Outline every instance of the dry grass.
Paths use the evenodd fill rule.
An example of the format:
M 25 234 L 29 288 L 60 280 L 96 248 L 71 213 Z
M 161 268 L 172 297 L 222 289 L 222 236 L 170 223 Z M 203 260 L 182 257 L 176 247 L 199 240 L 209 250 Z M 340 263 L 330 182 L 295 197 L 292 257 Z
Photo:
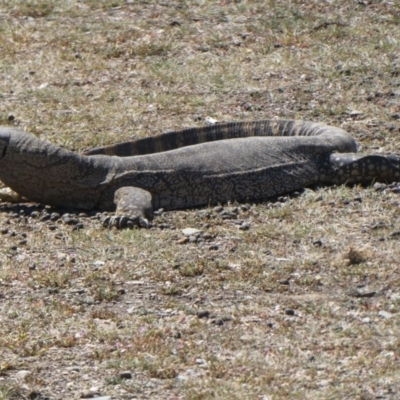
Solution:
M 0 399 L 48 398 L 53 399 L 79 398 L 87 390 L 116 399 L 361 399 L 395 399 L 399 397 L 400 228 L 398 187 L 382 190 L 358 187 L 323 188 L 305 191 L 300 197 L 240 208 L 227 207 L 236 218 L 227 219 L 214 209 L 165 213 L 156 219 L 157 226 L 152 230 L 107 231 L 94 219 L 80 216 L 85 228 L 73 231 L 72 226 L 13 215 L 3 207 L 0 217 L 2 240 L 0 248 Z M 177 1 L 3 0 L 0 4 L 0 123 L 20 126 L 52 142 L 76 150 L 183 127 L 202 125 L 207 115 L 221 121 L 282 117 L 321 121 L 346 128 L 356 136 L 365 152 L 399 151 L 400 107 L 400 9 L 398 1 Z M 189 226 L 203 230 L 199 237 L 185 241 L 180 230 Z M 251 224 L 249 230 L 240 230 L 238 220 Z M 131 380 L 119 373 L 130 370 Z

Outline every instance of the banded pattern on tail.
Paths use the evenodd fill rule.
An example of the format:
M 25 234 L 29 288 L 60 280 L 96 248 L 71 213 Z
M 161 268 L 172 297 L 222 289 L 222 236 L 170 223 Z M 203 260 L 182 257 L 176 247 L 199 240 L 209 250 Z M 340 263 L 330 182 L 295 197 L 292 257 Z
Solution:
M 82 154 L 87 155 L 103 155 L 125 157 L 140 155 L 159 153 L 176 149 L 187 146 L 220 140 L 260 136 L 316 136 L 325 133 L 329 133 L 332 135 L 345 132 L 339 128 L 334 127 L 320 123 L 297 120 L 288 120 L 273 119 L 267 120 L 222 123 L 209 126 L 190 128 L 178 131 L 167 132 L 153 137 L 148 137 L 87 150 Z

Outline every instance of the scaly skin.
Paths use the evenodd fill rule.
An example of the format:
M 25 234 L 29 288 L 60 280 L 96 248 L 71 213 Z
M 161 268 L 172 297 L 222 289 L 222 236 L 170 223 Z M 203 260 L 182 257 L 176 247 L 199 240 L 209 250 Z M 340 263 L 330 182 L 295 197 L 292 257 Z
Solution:
M 256 121 L 258 122 L 225 124 L 218 131 L 218 125 L 212 127 L 214 139 L 203 132 L 210 134 L 210 129 L 195 128 L 182 142 L 177 143 L 178 131 L 169 135 L 174 138 L 166 150 L 165 134 L 150 140 L 163 145 L 151 148 L 146 154 L 128 157 L 101 155 L 82 155 L 54 146 L 27 133 L 10 128 L 0 128 L 0 179 L 18 194 L 30 200 L 55 206 L 116 211 L 110 223 L 120 227 L 137 225 L 148 226 L 147 218 L 151 218 L 153 209 L 163 208 L 168 210 L 201 206 L 234 200 L 241 201 L 257 201 L 303 188 L 316 183 L 368 183 L 374 181 L 398 181 L 400 176 L 400 158 L 395 156 L 369 155 L 365 156 L 357 154 L 357 146 L 353 138 L 343 130 L 325 125 L 299 121 Z
M 179 131 L 166 132 L 156 136 L 143 138 L 107 146 L 90 149 L 84 151 L 83 155 L 104 155 L 124 157 L 157 153 L 176 149 L 187 146 L 220 140 L 259 136 L 316 136 L 328 131 L 335 135 L 342 134 L 346 132 L 338 128 L 328 127 L 323 124 L 297 120 L 275 120 L 268 120 L 222 123 L 203 127 L 189 128 Z

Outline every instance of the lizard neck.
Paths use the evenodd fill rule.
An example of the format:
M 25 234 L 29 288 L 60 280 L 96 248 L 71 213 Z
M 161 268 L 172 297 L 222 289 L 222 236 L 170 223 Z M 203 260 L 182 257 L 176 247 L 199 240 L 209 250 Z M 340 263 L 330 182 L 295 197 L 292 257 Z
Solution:
M 87 157 L 58 147 L 24 132 L 11 130 L 8 143 L 3 149 L 0 161 L 0 179 L 8 186 L 19 194 L 31 200 L 51 205 L 81 208 L 91 208 L 96 204 L 102 184 L 108 181 L 113 170 L 112 161 L 104 157 Z

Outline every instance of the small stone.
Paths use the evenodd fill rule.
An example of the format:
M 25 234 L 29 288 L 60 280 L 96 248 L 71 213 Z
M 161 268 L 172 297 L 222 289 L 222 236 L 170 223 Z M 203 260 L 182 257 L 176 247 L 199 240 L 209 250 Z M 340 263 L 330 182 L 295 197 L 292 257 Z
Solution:
M 82 399 L 93 398 L 93 393 L 92 393 L 89 391 L 84 391 L 86 392 L 82 392 L 80 395 L 81 400 Z
M 73 227 L 73 229 L 71 230 L 75 231 L 80 230 L 84 228 L 84 224 L 79 222 Z
M 249 224 L 251 223 L 244 222 L 239 226 L 239 230 L 249 230 L 251 225 Z
M 11 114 L 7 116 L 7 118 L 9 122 L 11 122 L 15 120 L 15 116 Z
M 51 221 L 55 221 L 59 219 L 60 218 L 60 214 L 55 212 L 54 212 L 50 214 L 50 219 Z
M 184 382 L 189 380 L 189 377 L 188 376 L 183 374 L 179 374 L 176 378 L 177 381 L 180 382 Z
M 202 318 L 209 318 L 210 314 L 211 313 L 207 310 L 202 310 L 197 312 L 197 317 L 201 319 Z
M 124 372 L 120 372 L 118 376 L 120 379 L 124 379 L 129 380 L 127 379 L 132 379 L 132 373 L 129 371 L 122 371 Z
M 357 289 L 350 289 L 347 293 L 347 295 L 351 297 L 362 298 L 370 298 L 374 296 L 375 296 L 376 292 L 374 291 L 367 291 L 363 292 Z
M 295 311 L 292 309 L 286 309 L 285 312 L 285 314 L 289 316 L 293 316 L 295 315 Z
M 234 213 L 228 212 L 224 211 L 226 212 L 222 212 L 219 214 L 223 217 L 221 218 L 225 220 L 232 219 L 236 219 L 237 217 L 238 216 Z
M 191 236 L 200 234 L 202 231 L 198 229 L 194 228 L 186 228 L 181 230 L 184 235 L 187 236 Z
M 193 121 L 198 122 L 200 122 L 202 120 L 202 116 L 197 114 L 196 114 L 192 116 Z
M 382 310 L 378 312 L 378 315 L 386 319 L 390 319 L 392 316 L 392 314 L 383 310 Z
M 206 52 L 210 51 L 211 48 L 208 46 L 202 46 L 198 47 L 198 50 L 202 52 Z M 207 118 L 205 119 L 206 121 L 207 123 Z
M 142 280 L 132 280 L 130 281 L 125 281 L 125 285 L 136 285 L 134 286 L 141 285 L 142 285 L 146 282 Z M 106 264 L 104 262 L 100 261 L 102 264 L 102 265 Z
M 213 125 L 217 123 L 218 121 L 215 119 L 211 117 L 206 117 L 205 119 L 205 123 L 208 125 Z
M 74 225 L 78 224 L 79 220 L 76 218 L 68 216 L 70 215 L 68 214 L 64 215 L 63 215 L 62 219 L 65 224 L 68 225 Z
M 41 221 L 46 221 L 50 219 L 50 214 L 45 212 L 43 213 L 42 214 L 39 219 Z
M 352 117 L 355 117 L 360 116 L 364 113 L 362 111 L 354 110 L 352 111 L 348 114 Z
M 240 341 L 241 341 L 245 343 L 251 343 L 255 341 L 255 338 L 253 336 L 249 335 L 244 335 L 240 337 Z
M 72 289 L 71 288 L 70 293 L 75 294 L 83 294 L 87 291 L 86 290 L 81 288 L 76 288 L 78 289 Z
M 387 185 L 383 183 L 376 182 L 373 186 L 373 189 L 377 191 L 382 191 L 386 189 L 387 187 Z
M 66 260 L 68 256 L 67 253 L 60 252 L 59 251 L 56 255 L 57 260 L 61 261 Z

